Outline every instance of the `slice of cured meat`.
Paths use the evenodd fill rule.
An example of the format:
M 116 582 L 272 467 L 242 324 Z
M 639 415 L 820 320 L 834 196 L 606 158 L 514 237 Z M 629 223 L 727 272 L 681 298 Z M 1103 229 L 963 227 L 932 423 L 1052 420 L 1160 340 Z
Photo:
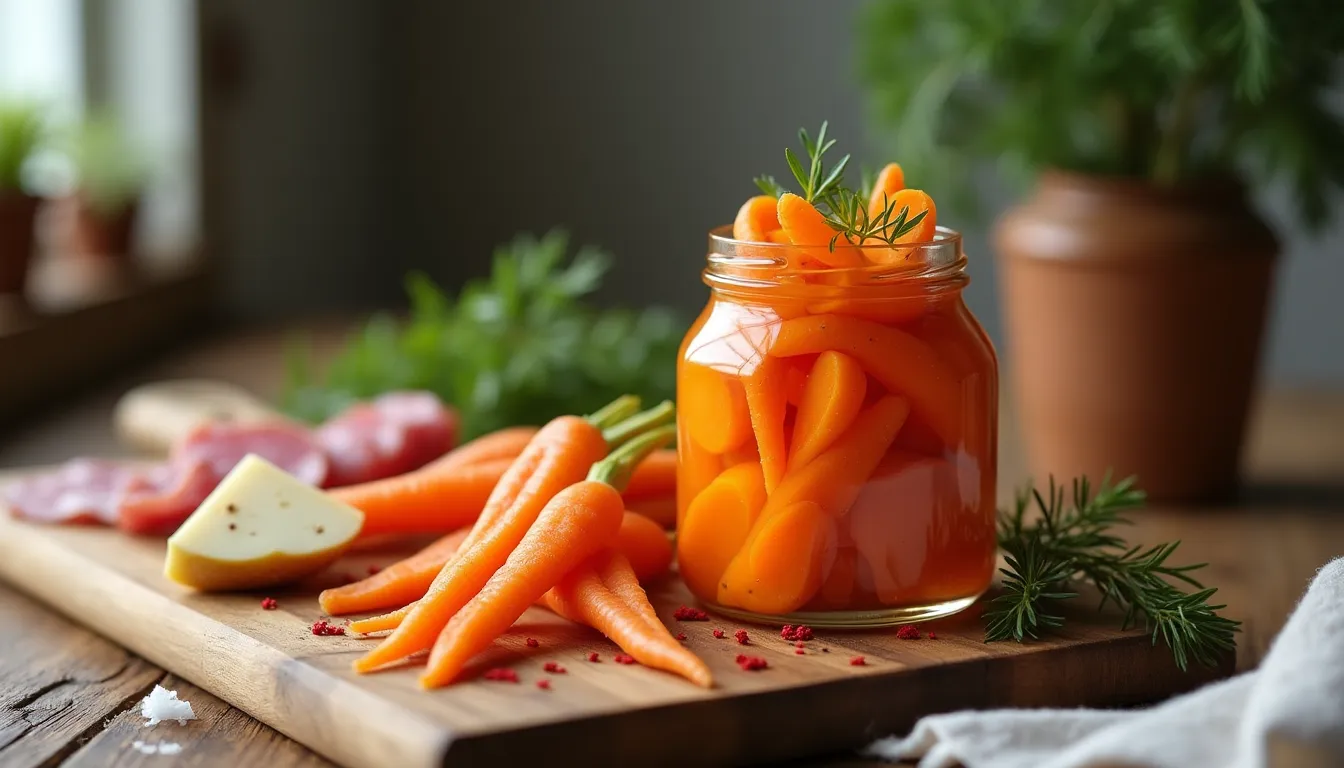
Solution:
M 281 423 L 258 425 L 238 425 L 223 423 L 213 423 L 198 427 L 173 449 L 171 460 L 174 465 L 189 467 L 197 461 L 204 461 L 212 471 L 216 484 L 248 453 L 256 454 L 306 483 L 316 486 L 324 485 L 328 472 L 328 462 L 325 454 L 304 428 Z
M 136 477 L 126 490 L 117 511 L 116 526 L 130 533 L 152 535 L 168 535 L 174 532 L 213 490 L 220 481 L 210 463 L 201 460 L 186 462 L 172 462 L 160 465 Z
M 0 497 L 18 517 L 45 523 L 95 523 L 110 524 L 115 521 L 118 507 L 127 490 L 140 474 L 139 470 L 116 462 L 88 459 L 75 459 L 53 471 L 14 482 L 0 492 Z
M 391 392 L 365 403 L 355 405 L 333 418 L 316 431 L 315 437 L 327 453 L 331 469 L 327 487 L 335 487 L 380 479 L 412 471 L 441 456 L 454 446 L 458 423 L 457 415 L 430 392 Z

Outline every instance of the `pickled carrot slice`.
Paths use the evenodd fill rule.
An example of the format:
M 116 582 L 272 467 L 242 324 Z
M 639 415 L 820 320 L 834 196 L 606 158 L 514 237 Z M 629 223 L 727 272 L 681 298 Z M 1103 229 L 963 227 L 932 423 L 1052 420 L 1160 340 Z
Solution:
M 723 456 L 723 467 L 728 468 L 743 463 L 750 462 L 760 464 L 760 455 L 754 440 L 750 440 L 741 446 L 729 452 Z
M 780 323 L 777 335 L 769 350 L 770 356 L 783 357 L 834 350 L 852 356 L 891 393 L 909 398 L 912 407 L 949 447 L 955 447 L 958 441 L 961 417 L 959 379 L 931 346 L 908 332 L 853 317 L 829 314 L 790 319 Z
M 743 381 L 751 426 L 756 438 L 756 446 L 760 456 L 767 492 L 773 493 L 784 474 L 787 463 L 786 435 L 784 422 L 787 403 L 784 377 L 787 363 L 779 358 L 767 356 L 761 359 L 755 370 Z
M 739 595 L 741 607 L 761 613 L 776 615 L 792 612 L 803 606 L 816 594 L 822 583 L 822 562 L 828 553 L 834 553 L 834 526 L 831 516 L 816 503 L 809 501 L 799 501 L 783 509 L 764 525 L 754 540 L 747 557 L 751 588 Z
M 890 196 L 889 203 L 892 207 L 892 212 L 889 220 L 894 223 L 898 216 L 905 209 L 907 222 L 923 213 L 924 217 L 918 224 L 902 235 L 891 240 L 892 244 L 907 243 L 923 243 L 933 240 L 936 234 L 936 206 L 931 196 L 921 190 L 911 189 L 903 189 Z M 896 264 L 908 260 L 915 249 L 910 247 L 894 247 L 883 249 L 866 249 L 864 253 L 871 262 L 885 265 Z
M 748 199 L 739 210 L 733 224 L 733 239 L 741 241 L 763 243 L 772 242 L 771 233 L 781 229 L 776 212 L 777 200 L 774 196 L 760 195 Z
M 959 501 L 955 478 L 946 460 L 896 452 L 888 455 L 879 466 L 855 502 L 850 517 L 850 533 L 860 554 L 871 568 L 874 592 L 883 604 L 891 605 L 909 601 L 926 571 L 925 567 L 934 538 L 931 534 L 939 516 L 956 513 Z
M 819 356 L 808 378 L 801 403 L 798 408 L 788 462 L 789 469 L 795 469 L 809 462 L 834 442 L 853 422 L 864 402 L 867 385 L 867 376 L 862 367 L 852 357 L 828 349 Z
M 711 453 L 722 454 L 743 444 L 752 435 L 752 424 L 744 392 L 736 379 L 708 367 L 688 362 L 682 364 L 678 384 L 678 409 L 692 440 Z
M 723 466 L 721 457 L 702 448 L 692 440 L 685 437 L 683 428 L 678 439 L 677 504 L 679 525 L 684 515 L 684 511 L 694 498 L 718 476 Z
M 679 567 L 682 577 L 695 594 L 709 598 L 717 596 L 719 579 L 748 536 L 757 516 L 767 501 L 761 466 L 757 463 L 743 463 L 725 470 L 691 501 L 677 534 Z
M 785 371 L 785 381 L 786 399 L 789 404 L 796 407 L 801 405 L 811 370 L 811 365 L 807 363 L 805 359 L 790 359 L 790 364 Z
M 879 217 L 887 207 L 892 197 L 898 192 L 905 188 L 905 181 L 902 167 L 896 163 L 890 163 L 883 167 L 876 178 L 870 194 L 868 209 L 870 217 Z
M 779 198 L 777 206 L 777 215 L 781 227 L 795 246 L 811 246 L 804 249 L 807 256 L 829 267 L 860 267 L 865 263 L 859 251 L 842 238 L 836 242 L 835 248 L 831 249 L 830 244 L 837 232 L 827 224 L 824 217 L 811 203 L 792 193 L 786 193 Z
M 876 468 L 904 423 L 910 411 L 907 401 L 897 396 L 885 396 L 863 411 L 849 430 L 827 450 L 811 462 L 796 471 L 790 471 L 768 498 L 746 543 L 734 558 L 720 581 L 718 599 L 724 604 L 742 606 L 754 584 L 749 554 L 756 538 L 774 516 L 800 502 L 813 502 L 829 516 L 842 516 L 854 502 L 866 480 Z

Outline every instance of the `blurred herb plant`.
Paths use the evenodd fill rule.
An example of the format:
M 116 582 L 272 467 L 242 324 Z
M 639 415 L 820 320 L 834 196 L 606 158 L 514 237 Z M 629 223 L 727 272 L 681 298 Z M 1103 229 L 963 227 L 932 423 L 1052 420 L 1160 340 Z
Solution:
M 131 143 L 118 122 L 107 116 L 95 116 L 80 124 L 70 137 L 68 144 L 69 157 L 73 165 L 79 188 L 87 205 L 97 214 L 107 217 L 113 216 L 135 201 L 146 183 L 148 168 L 144 158 Z
M 297 347 L 291 355 L 283 407 L 292 415 L 310 421 L 321 421 L 352 402 L 394 389 L 413 388 L 431 390 L 461 411 L 464 440 L 507 425 L 542 424 L 560 413 L 588 413 L 624 393 L 639 394 L 651 402 L 674 397 L 676 353 L 687 324 L 666 309 L 653 307 L 637 311 L 596 309 L 582 300 L 598 288 L 611 263 L 610 255 L 585 245 L 566 263 L 570 239 L 557 229 L 540 238 L 524 234 L 495 250 L 490 277 L 469 282 L 455 299 L 422 274 L 410 274 L 407 283 L 411 306 L 409 318 L 403 322 L 387 315 L 377 316 L 352 337 L 321 378 L 314 376 L 307 351 Z
M 0 101 L 0 192 L 20 190 L 22 186 L 24 167 L 39 148 L 45 136 L 45 124 L 43 110 L 35 104 L 17 101 Z
M 1277 175 L 1293 187 L 1301 220 L 1319 226 L 1327 215 L 1330 192 L 1344 185 L 1344 125 L 1331 103 L 1331 89 L 1339 82 L 1337 56 L 1344 48 L 1344 17 L 1333 0 L 1166 0 L 1099 0 L 1090 3 L 1071 0 L 883 0 L 870 5 L 860 17 L 861 72 L 877 117 L 889 129 L 909 175 L 956 185 L 976 157 L 998 159 L 1020 178 L 1046 167 L 1146 179 L 1162 186 L 1201 176 L 1254 174 L 1266 180 Z

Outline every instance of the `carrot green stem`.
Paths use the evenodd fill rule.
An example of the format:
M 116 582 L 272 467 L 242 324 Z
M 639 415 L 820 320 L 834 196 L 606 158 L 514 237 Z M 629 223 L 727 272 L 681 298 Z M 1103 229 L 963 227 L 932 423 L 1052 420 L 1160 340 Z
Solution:
M 586 420 L 597 428 L 605 430 L 614 426 L 637 413 L 641 405 L 641 401 L 639 397 L 627 394 L 617 398 L 597 411 L 585 417 Z
M 648 430 L 634 437 L 613 451 L 604 459 L 594 464 L 586 479 L 606 483 L 621 492 L 625 489 L 636 466 L 651 453 L 665 446 L 675 438 L 675 425 L 665 424 Z
M 619 422 L 604 429 L 603 436 L 610 448 L 614 449 L 636 436 L 657 427 L 672 423 L 675 417 L 675 405 L 670 401 L 664 401 L 658 406 L 630 416 Z

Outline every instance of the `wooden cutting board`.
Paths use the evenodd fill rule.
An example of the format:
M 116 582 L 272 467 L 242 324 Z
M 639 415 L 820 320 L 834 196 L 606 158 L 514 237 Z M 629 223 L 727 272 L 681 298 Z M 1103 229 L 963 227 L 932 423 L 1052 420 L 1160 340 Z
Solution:
M 957 617 L 930 624 L 938 639 L 898 640 L 893 631 L 820 632 L 801 655 L 773 629 L 724 620 L 676 623 L 671 613 L 691 597 L 675 579 L 650 591 L 661 617 L 712 668 L 718 687 L 705 691 L 661 672 L 613 663 L 614 646 L 595 633 L 535 608 L 469 670 L 470 680 L 431 693 L 418 689 L 415 668 L 356 677 L 349 664 L 373 640 L 311 635 L 310 624 L 322 616 L 314 599 L 317 588 L 396 558 L 396 552 L 368 552 L 349 556 L 315 584 L 278 594 L 279 610 L 263 611 L 259 595 L 205 596 L 180 588 L 161 577 L 164 543 L 103 529 L 34 526 L 0 513 L 0 577 L 178 676 L 185 678 L 338 763 L 358 768 L 504 764 L 562 760 L 564 765 L 727 765 L 783 759 L 861 746 L 880 736 L 903 732 L 921 715 L 967 707 L 1121 705 L 1152 701 L 1230 674 L 1232 658 L 1219 669 L 1176 670 L 1166 647 L 1153 647 L 1147 635 L 1105 628 L 1085 598 L 1072 607 L 1068 633 L 1047 642 L 984 644 L 978 606 Z M 512 666 L 521 683 L 481 681 L 479 672 L 493 666 Z M 743 652 L 765 657 L 768 670 L 740 671 L 733 658 Z M 750 647 L 739 646 L 731 635 L 740 627 L 749 631 Z M 544 674 L 547 660 L 563 664 L 568 674 Z M 535 686 L 543 678 L 552 680 L 549 692 Z M 712 638 L 714 628 L 725 629 L 727 639 Z M 600 654 L 600 663 L 586 661 L 590 651 Z M 867 665 L 849 664 L 859 654 Z

